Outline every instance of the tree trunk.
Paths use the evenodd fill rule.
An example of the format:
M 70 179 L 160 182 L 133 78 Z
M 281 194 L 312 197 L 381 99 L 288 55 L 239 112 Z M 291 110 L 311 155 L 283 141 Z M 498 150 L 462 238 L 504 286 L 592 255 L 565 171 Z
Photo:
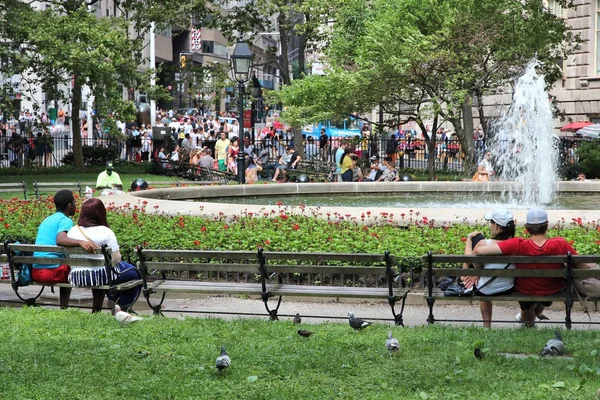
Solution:
M 420 128 L 421 128 L 426 143 L 428 155 L 427 170 L 428 168 L 428 178 L 431 182 L 435 180 L 435 159 L 436 137 L 436 133 L 438 129 L 438 123 L 439 115 L 436 113 L 434 117 L 432 126 L 431 135 L 431 139 L 427 134 L 426 125 L 421 121 L 418 122 Z
M 302 134 L 302 128 L 299 126 L 294 126 L 293 129 L 294 144 L 296 153 L 303 159 L 305 159 L 304 148 Z
M 474 172 L 475 164 L 475 142 L 473 139 L 473 100 L 471 97 L 467 97 L 461 107 L 462 107 L 463 125 L 462 123 L 464 142 L 460 142 L 465 156 L 465 170 L 469 171 L 469 173 Z
M 81 80 L 77 74 L 74 74 L 72 96 L 71 101 L 72 123 L 73 145 L 73 164 L 76 169 L 79 170 L 85 167 L 83 159 L 82 144 L 82 140 L 80 126 L 80 110 L 82 99 L 82 84 Z M 93 123 L 88 115 L 88 124 Z
M 307 44 L 307 40 L 306 35 L 299 35 L 298 62 L 299 74 L 298 78 L 301 79 L 305 76 L 306 60 L 305 53 Z
M 280 45 L 281 55 L 278 54 L 279 59 L 280 69 L 281 76 L 283 80 L 283 84 L 287 86 L 291 84 L 291 80 L 289 72 L 288 48 L 289 30 L 287 27 L 287 18 L 284 12 L 280 12 L 277 18 L 280 40 Z

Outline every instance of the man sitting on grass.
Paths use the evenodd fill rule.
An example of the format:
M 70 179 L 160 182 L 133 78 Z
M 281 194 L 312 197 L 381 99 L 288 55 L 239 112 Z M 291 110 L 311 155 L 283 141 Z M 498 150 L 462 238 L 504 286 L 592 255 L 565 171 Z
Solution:
M 548 220 L 548 214 L 544 209 L 536 207 L 527 212 L 525 227 L 530 236 L 530 239 L 514 238 L 475 248 L 472 254 L 479 255 L 496 255 L 501 254 L 510 255 L 539 256 L 566 255 L 569 251 L 573 256 L 578 254 L 565 239 L 560 237 L 547 238 Z M 515 289 L 520 293 L 528 295 L 549 295 L 558 293 L 565 288 L 565 282 L 563 278 L 555 277 L 542 278 L 538 277 L 515 278 Z M 516 317 L 517 321 L 521 322 L 527 327 L 533 327 L 536 316 L 540 316 L 546 307 L 551 306 L 551 302 L 520 301 L 521 312 Z M 516 269 L 561 269 L 565 266 L 560 263 L 547 264 L 531 263 L 516 264 Z M 589 268 L 587 264 L 576 264 L 576 268 Z
M 73 225 L 73 223 L 70 217 L 74 215 L 76 209 L 75 200 L 72 192 L 68 190 L 60 190 L 54 197 L 54 201 L 56 208 L 56 212 L 47 218 L 39 225 L 35 245 L 41 245 L 71 247 L 80 247 L 93 254 L 99 247 L 91 241 L 74 240 L 67 237 L 67 233 Z M 61 265 L 33 264 L 32 273 L 32 279 L 36 282 L 52 284 L 59 283 L 68 283 L 68 277 L 70 270 L 69 265 Z M 67 287 L 60 287 L 60 307 L 64 309 L 68 307 L 71 289 Z M 47 252 L 34 252 L 33 257 L 54 258 L 59 258 L 64 257 L 64 254 Z

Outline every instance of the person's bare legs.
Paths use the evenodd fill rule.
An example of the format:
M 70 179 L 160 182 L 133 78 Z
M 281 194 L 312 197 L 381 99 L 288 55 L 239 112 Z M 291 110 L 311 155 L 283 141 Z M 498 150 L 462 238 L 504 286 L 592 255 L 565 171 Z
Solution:
M 92 307 L 92 313 L 96 313 L 101 312 L 104 301 L 105 294 L 105 290 L 101 289 L 92 289 L 93 302 Z
M 537 305 L 536 306 L 532 305 L 529 309 L 521 309 L 521 319 L 525 326 L 526 327 L 533 327 L 535 322 Z M 537 304 L 541 306 L 541 304 L 537 303 Z M 542 312 L 543 310 L 543 305 L 542 307 Z
M 72 289 L 73 288 L 67 287 L 60 287 L 59 292 L 60 309 L 64 309 L 68 308 L 69 304 L 70 296 Z
M 483 321 L 483 326 L 486 328 L 491 329 L 492 313 L 493 307 L 493 303 L 490 301 L 480 301 L 479 306 L 480 304 L 480 309 Z
M 277 167 L 274 175 L 272 179 L 273 182 L 276 182 L 280 172 L 280 169 L 278 168 Z

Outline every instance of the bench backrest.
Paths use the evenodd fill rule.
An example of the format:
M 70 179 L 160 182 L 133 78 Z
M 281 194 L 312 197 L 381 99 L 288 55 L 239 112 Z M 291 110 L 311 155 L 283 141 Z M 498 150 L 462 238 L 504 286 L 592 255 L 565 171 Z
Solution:
M 324 253 L 294 252 L 268 252 L 228 251 L 196 250 L 163 250 L 138 248 L 138 255 L 145 270 L 174 271 L 241 272 L 261 273 L 261 268 L 263 264 L 266 272 L 320 274 L 319 273 L 357 275 L 385 275 L 388 271 L 387 267 L 395 263 L 395 259 L 388 255 L 364 254 Z
M 10 183 L 0 183 L 0 193 L 4 193 L 21 192 L 23 193 L 24 199 L 27 199 L 27 186 L 25 182 L 23 181 L 24 182 Z
M 11 243 L 6 245 L 6 248 L 9 253 L 8 259 L 13 263 L 20 264 L 38 264 L 42 265 L 67 264 L 73 263 L 75 259 L 67 257 L 70 255 L 83 255 L 89 253 L 80 247 L 41 246 L 41 245 Z M 106 265 L 106 259 L 110 261 L 110 257 L 112 250 L 105 246 L 103 249 L 97 250 L 96 254 L 104 254 L 103 259 L 94 259 L 76 258 L 76 264 L 81 266 L 96 267 L 102 267 Z M 35 257 L 32 255 L 26 255 L 22 253 L 30 253 L 33 252 L 48 252 L 65 254 L 65 257 L 54 258 L 44 257 Z

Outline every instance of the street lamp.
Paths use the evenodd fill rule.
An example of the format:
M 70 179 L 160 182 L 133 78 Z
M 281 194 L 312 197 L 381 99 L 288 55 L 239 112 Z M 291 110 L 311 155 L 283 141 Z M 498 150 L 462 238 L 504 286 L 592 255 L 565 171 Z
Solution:
M 252 53 L 247 43 L 239 40 L 236 44 L 231 57 L 231 67 L 233 72 L 234 78 L 238 83 L 239 97 L 240 101 L 239 108 L 239 142 L 241 146 L 237 156 L 238 178 L 238 183 L 243 184 L 245 183 L 245 153 L 243 150 L 243 122 L 244 106 L 243 101 L 244 97 L 245 83 L 249 80 L 252 66 Z

